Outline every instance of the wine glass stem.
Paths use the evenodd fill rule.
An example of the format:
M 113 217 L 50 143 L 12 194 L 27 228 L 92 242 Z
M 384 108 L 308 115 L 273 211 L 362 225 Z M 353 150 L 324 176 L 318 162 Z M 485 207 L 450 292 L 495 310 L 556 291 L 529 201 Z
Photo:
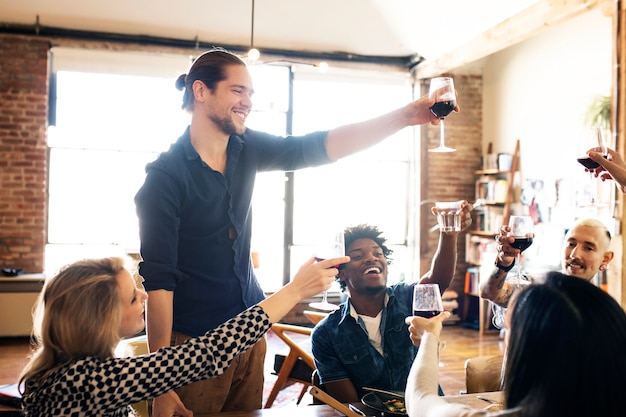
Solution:
M 521 252 L 517 254 L 517 279 L 518 283 L 520 282 L 521 278 Z
M 326 304 L 327 302 L 327 291 L 324 291 L 323 294 L 322 303 Z
M 444 138 L 444 124 L 443 119 L 441 119 L 440 124 L 440 147 L 445 147 Z
M 594 180 L 594 175 L 593 171 L 590 171 L 590 181 L 591 179 L 590 185 L 591 201 L 591 205 L 593 205 L 595 204 L 596 196 L 596 183 Z

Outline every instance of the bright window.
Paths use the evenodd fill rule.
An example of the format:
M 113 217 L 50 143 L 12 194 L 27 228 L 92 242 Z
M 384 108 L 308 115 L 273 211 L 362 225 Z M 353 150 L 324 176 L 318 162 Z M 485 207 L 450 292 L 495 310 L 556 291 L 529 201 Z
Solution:
M 312 255 L 313 236 L 326 226 L 333 225 L 345 226 L 366 223 L 378 226 L 382 230 L 394 252 L 389 281 L 391 283 L 404 279 L 410 268 L 407 250 L 409 178 L 409 142 L 412 133 L 410 129 L 405 129 L 376 146 L 330 165 L 296 171 L 294 175 L 293 225 L 287 225 L 293 229 L 293 242 L 288 242 L 291 270 L 288 277 L 293 276 L 301 264 Z M 293 134 L 301 134 L 359 121 L 385 113 L 410 101 L 411 89 L 408 80 L 397 75 L 385 77 L 370 74 L 326 75 L 295 71 L 293 91 Z M 265 290 L 276 290 L 280 284 L 283 273 L 283 226 L 285 175 L 281 173 L 260 174 L 255 191 L 253 234 L 253 250 L 259 251 L 260 267 L 257 274 Z
M 48 236 L 49 243 L 46 254 L 46 270 L 51 271 L 79 257 L 138 251 L 138 226 L 133 198 L 145 177 L 145 166 L 179 137 L 189 122 L 189 115 L 180 108 L 182 96 L 173 86 L 175 78 L 68 71 L 57 71 L 56 125 L 49 128 L 50 166 Z M 285 276 L 291 277 L 311 252 L 313 232 L 329 221 L 348 226 L 364 222 L 379 226 L 383 230 L 395 252 L 389 280 L 394 283 L 407 273 L 407 198 L 409 194 L 409 143 L 411 130 L 405 129 L 393 137 L 370 149 L 331 165 L 294 172 L 294 202 L 284 200 L 287 174 L 280 172 L 263 173 L 258 176 L 253 199 L 253 251 L 259 252 L 260 266 L 257 272 L 263 288 L 268 291 L 279 289 Z M 296 72 L 293 83 L 293 134 L 300 134 L 365 119 L 395 108 L 410 100 L 408 77 L 350 76 L 321 75 Z M 286 134 L 289 124 L 289 98 L 291 74 L 287 67 L 255 66 L 251 70 L 255 83 L 254 112 L 248 119 L 249 127 L 281 135 Z M 284 243 L 285 213 L 293 213 L 293 224 L 286 225 L 293 231 L 293 242 Z M 290 248 L 291 271 L 283 272 L 285 244 Z

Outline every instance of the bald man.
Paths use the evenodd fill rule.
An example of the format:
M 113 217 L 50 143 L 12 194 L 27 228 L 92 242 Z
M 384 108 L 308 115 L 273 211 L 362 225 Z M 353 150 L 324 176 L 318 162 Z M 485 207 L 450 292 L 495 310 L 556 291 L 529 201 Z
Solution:
M 596 219 L 586 218 L 577 221 L 567 233 L 563 244 L 561 261 L 562 273 L 589 281 L 600 271 L 605 271 L 615 254 L 609 250 L 611 238 L 610 232 L 602 222 Z M 514 238 L 507 235 L 510 230 L 508 226 L 502 226 L 496 238 L 498 251 L 495 263 L 496 267 L 488 279 L 480 284 L 480 291 L 481 297 L 489 300 L 502 307 L 506 307 L 512 294 L 521 283 L 506 281 L 507 274 L 513 267 L 519 250 L 511 246 Z

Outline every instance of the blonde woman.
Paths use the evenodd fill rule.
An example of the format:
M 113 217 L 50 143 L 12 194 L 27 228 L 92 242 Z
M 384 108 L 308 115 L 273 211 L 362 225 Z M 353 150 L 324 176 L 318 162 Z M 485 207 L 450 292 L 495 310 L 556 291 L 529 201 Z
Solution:
M 23 407 L 28 417 L 60 415 L 67 416 L 134 416 L 130 404 L 158 396 L 189 383 L 218 375 L 224 371 L 235 357 L 256 343 L 274 323 L 285 315 L 295 304 L 328 288 L 338 271 L 334 266 L 349 261 L 348 257 L 335 258 L 315 263 L 313 257 L 303 265 L 291 282 L 274 294 L 246 310 L 212 331 L 174 347 L 165 347 L 152 354 L 125 358 L 114 358 L 114 350 L 122 338 L 135 335 L 144 328 L 144 305 L 148 295 L 137 286 L 122 257 L 78 261 L 68 266 L 47 282 L 39 298 L 35 319 L 36 350 L 21 375 L 20 382 L 24 384 Z M 179 416 L 192 416 L 190 410 L 176 410 Z

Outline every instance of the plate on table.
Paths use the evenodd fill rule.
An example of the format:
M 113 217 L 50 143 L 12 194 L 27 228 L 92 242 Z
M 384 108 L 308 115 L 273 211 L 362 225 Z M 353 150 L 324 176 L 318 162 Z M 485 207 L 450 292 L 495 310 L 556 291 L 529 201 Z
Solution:
M 394 400 L 402 403 L 400 405 L 404 407 L 404 397 L 375 392 L 371 392 L 366 394 L 362 398 L 362 403 L 373 409 L 385 413 L 382 415 L 395 416 L 407 416 L 406 412 L 394 411 L 394 407 L 393 407 L 388 404 Z

